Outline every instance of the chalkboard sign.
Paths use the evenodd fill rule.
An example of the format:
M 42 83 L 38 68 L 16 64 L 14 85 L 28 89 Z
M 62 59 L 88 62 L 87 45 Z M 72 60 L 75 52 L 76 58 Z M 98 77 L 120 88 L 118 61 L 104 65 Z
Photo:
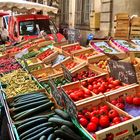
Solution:
M 70 43 L 74 43 L 80 41 L 80 36 L 81 38 L 80 31 L 76 29 L 68 29 L 67 34 L 68 32 L 68 42 Z
M 115 78 L 116 79 L 118 79 L 123 82 L 128 84 L 137 83 L 137 80 L 134 66 L 130 63 L 128 62 L 122 62 L 114 60 L 108 60 L 109 68 L 110 68 L 110 72 L 111 76 Z
M 61 91 L 64 103 L 65 107 L 66 110 L 68 114 L 69 114 L 72 119 L 77 120 L 77 110 L 76 106 L 72 100 L 70 97 L 69 99 L 69 97 L 65 92 L 63 88 L 61 86 Z
M 72 75 L 70 71 L 64 66 L 66 65 L 61 64 L 62 69 L 64 74 L 64 77 L 68 80 L 72 82 Z
M 64 106 L 62 95 L 62 94 L 57 88 L 54 82 L 51 78 L 49 78 L 49 82 L 51 89 L 52 96 L 54 97 L 58 105 L 62 107 Z

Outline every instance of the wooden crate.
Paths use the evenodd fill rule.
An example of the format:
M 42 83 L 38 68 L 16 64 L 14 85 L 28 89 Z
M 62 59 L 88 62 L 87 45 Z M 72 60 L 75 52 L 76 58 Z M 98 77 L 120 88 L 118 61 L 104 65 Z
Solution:
M 62 41 L 64 42 L 59 42 L 53 43 L 54 49 L 55 50 L 59 52 L 60 53 L 62 53 L 62 47 L 66 45 L 68 45 L 68 41 Z
M 62 47 L 62 54 L 64 54 L 66 56 L 73 56 L 73 53 L 86 48 L 82 47 L 78 42 L 76 43 L 70 44 L 63 46 Z M 76 45 L 80 46 L 80 49 L 75 51 L 67 52 L 67 49 L 74 46 L 78 46 Z
M 27 61 L 28 66 L 35 65 L 33 64 L 38 64 L 42 63 L 38 58 L 34 57 L 33 57 L 29 59 L 25 59 L 26 63 Z
M 103 72 L 96 70 L 98 69 L 93 68 L 95 67 L 91 65 L 85 63 L 85 64 L 82 65 L 84 66 L 81 66 L 76 69 L 74 69 L 71 73 L 73 78 L 77 73 L 79 73 L 83 71 L 91 71 L 96 74 L 95 75 L 94 77 L 102 76 L 108 74 L 106 73 L 101 73 Z M 80 80 L 80 81 L 92 78 L 90 76 L 89 78 L 85 78 Z
M 115 15 L 115 20 L 129 20 L 129 17 L 128 13 L 119 13 Z
M 87 89 L 83 87 L 79 81 L 75 81 L 77 82 L 73 82 L 63 86 L 61 87 L 65 90 L 64 91 L 75 89 L 78 88 L 79 89 L 83 89 L 85 92 Z M 97 95 L 92 92 L 91 91 L 91 96 L 77 101 L 74 101 L 74 102 L 76 105 L 82 102 L 87 101 L 97 96 Z
M 68 70 L 73 71 L 75 69 L 76 69 L 81 66 L 85 63 L 87 62 L 78 63 L 80 62 L 76 60 L 75 60 L 70 57 L 68 57 L 62 61 L 58 64 L 53 65 L 52 68 L 56 70 L 57 71 L 62 71 L 61 64 L 66 65 L 67 63 L 74 62 L 78 64 L 74 67 Z
M 140 26 L 140 17 L 133 17 L 131 20 L 131 26 Z
M 80 62 L 86 61 L 87 61 L 87 63 L 90 58 L 94 58 L 98 56 L 103 55 L 103 54 L 98 52 L 91 48 L 87 48 L 74 52 L 73 53 L 73 58 L 79 61 L 79 62 L 82 61 Z M 90 54 L 92 55 L 88 57 L 87 57 L 84 59 L 80 58 L 80 55 L 85 55 L 86 53 L 87 55 Z
M 31 72 L 31 73 L 34 77 L 40 81 L 42 81 L 44 79 L 49 79 L 47 78 L 52 77 L 58 75 L 62 75 L 62 72 L 57 71 L 50 66 L 51 67 L 48 67 L 38 70 Z
M 133 117 L 122 110 L 119 109 L 113 105 L 106 101 L 106 100 L 103 96 L 99 96 L 101 97 L 94 98 L 90 100 L 84 102 L 84 104 L 82 103 L 77 104 L 77 109 L 78 111 L 82 110 L 81 111 L 85 109 L 92 109 L 94 107 L 98 107 L 100 105 L 108 105 L 110 109 L 114 109 L 117 110 L 120 116 L 126 116 L 131 118 L 130 120 L 123 122 L 120 123 L 113 126 L 110 126 L 101 130 L 99 130 L 95 132 L 96 140 L 106 140 L 108 135 L 111 134 L 115 135 L 114 136 L 113 140 L 118 140 L 127 138 L 128 136 L 132 134 L 134 135 L 134 133 L 132 129 L 132 124 L 135 123 L 135 124 L 138 128 L 140 131 L 140 124 L 136 124 L 140 121 L 140 117 L 136 118 L 133 118 Z M 95 140 L 89 132 L 82 126 L 80 127 L 86 132 L 84 133 L 89 135 L 87 136 L 90 136 L 90 139 Z M 124 131 L 126 132 L 127 129 L 127 133 L 122 133 L 124 132 Z M 119 132 L 123 132 L 121 133 Z
M 43 63 L 38 63 L 40 64 L 35 64 L 28 67 L 29 72 L 31 72 L 42 69 L 47 67 L 47 65 Z

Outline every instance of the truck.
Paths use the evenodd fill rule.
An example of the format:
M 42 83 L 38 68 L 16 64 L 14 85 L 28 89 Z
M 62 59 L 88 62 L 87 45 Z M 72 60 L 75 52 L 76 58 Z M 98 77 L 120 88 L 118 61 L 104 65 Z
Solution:
M 58 42 L 65 41 L 65 37 L 60 33 L 59 34 L 58 30 L 55 25 L 51 18 L 47 15 L 35 14 L 31 14 L 27 15 L 27 14 L 25 15 L 20 15 L 8 16 L 8 20 L 6 20 L 8 23 L 8 28 L 7 26 L 9 40 L 13 42 L 18 42 L 22 40 L 22 39 L 26 40 L 35 38 L 39 36 L 42 31 L 45 32 L 45 33 L 50 40 L 54 40 Z M 6 15 L 5 18 L 7 18 Z

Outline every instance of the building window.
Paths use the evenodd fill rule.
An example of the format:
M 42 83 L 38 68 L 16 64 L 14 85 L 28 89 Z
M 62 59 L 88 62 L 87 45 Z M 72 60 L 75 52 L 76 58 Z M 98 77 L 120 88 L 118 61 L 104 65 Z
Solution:
M 61 8 L 60 15 L 60 20 L 62 24 L 69 24 L 69 0 L 60 0 L 60 8 L 61 6 L 60 10 Z
M 75 23 L 76 27 L 79 27 L 84 26 L 85 27 L 89 27 L 89 21 L 90 13 L 93 7 L 93 0 L 76 0 L 76 4 L 75 15 Z

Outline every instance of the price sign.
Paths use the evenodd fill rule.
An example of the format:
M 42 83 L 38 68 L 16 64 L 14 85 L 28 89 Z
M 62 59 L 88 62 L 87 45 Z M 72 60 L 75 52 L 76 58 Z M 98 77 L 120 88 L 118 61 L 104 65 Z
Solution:
M 54 82 L 50 77 L 49 79 L 49 83 L 51 88 L 51 92 L 56 101 L 59 106 L 63 107 L 64 103 L 63 105 L 63 100 L 61 92 L 58 90 Z
M 111 76 L 117 79 L 118 79 L 123 82 L 128 84 L 137 83 L 137 81 L 135 69 L 133 65 L 131 63 L 127 62 L 122 62 L 114 60 L 108 60 L 108 62 L 110 70 Z
M 61 91 L 64 103 L 66 110 L 70 117 L 74 119 L 75 120 L 77 120 L 77 110 L 76 106 L 72 100 L 72 98 L 71 100 L 67 94 L 66 94 L 63 88 L 61 88 Z
M 64 76 L 67 80 L 72 81 L 72 75 L 70 71 L 64 66 L 66 65 L 61 64 L 62 69 L 64 74 Z

